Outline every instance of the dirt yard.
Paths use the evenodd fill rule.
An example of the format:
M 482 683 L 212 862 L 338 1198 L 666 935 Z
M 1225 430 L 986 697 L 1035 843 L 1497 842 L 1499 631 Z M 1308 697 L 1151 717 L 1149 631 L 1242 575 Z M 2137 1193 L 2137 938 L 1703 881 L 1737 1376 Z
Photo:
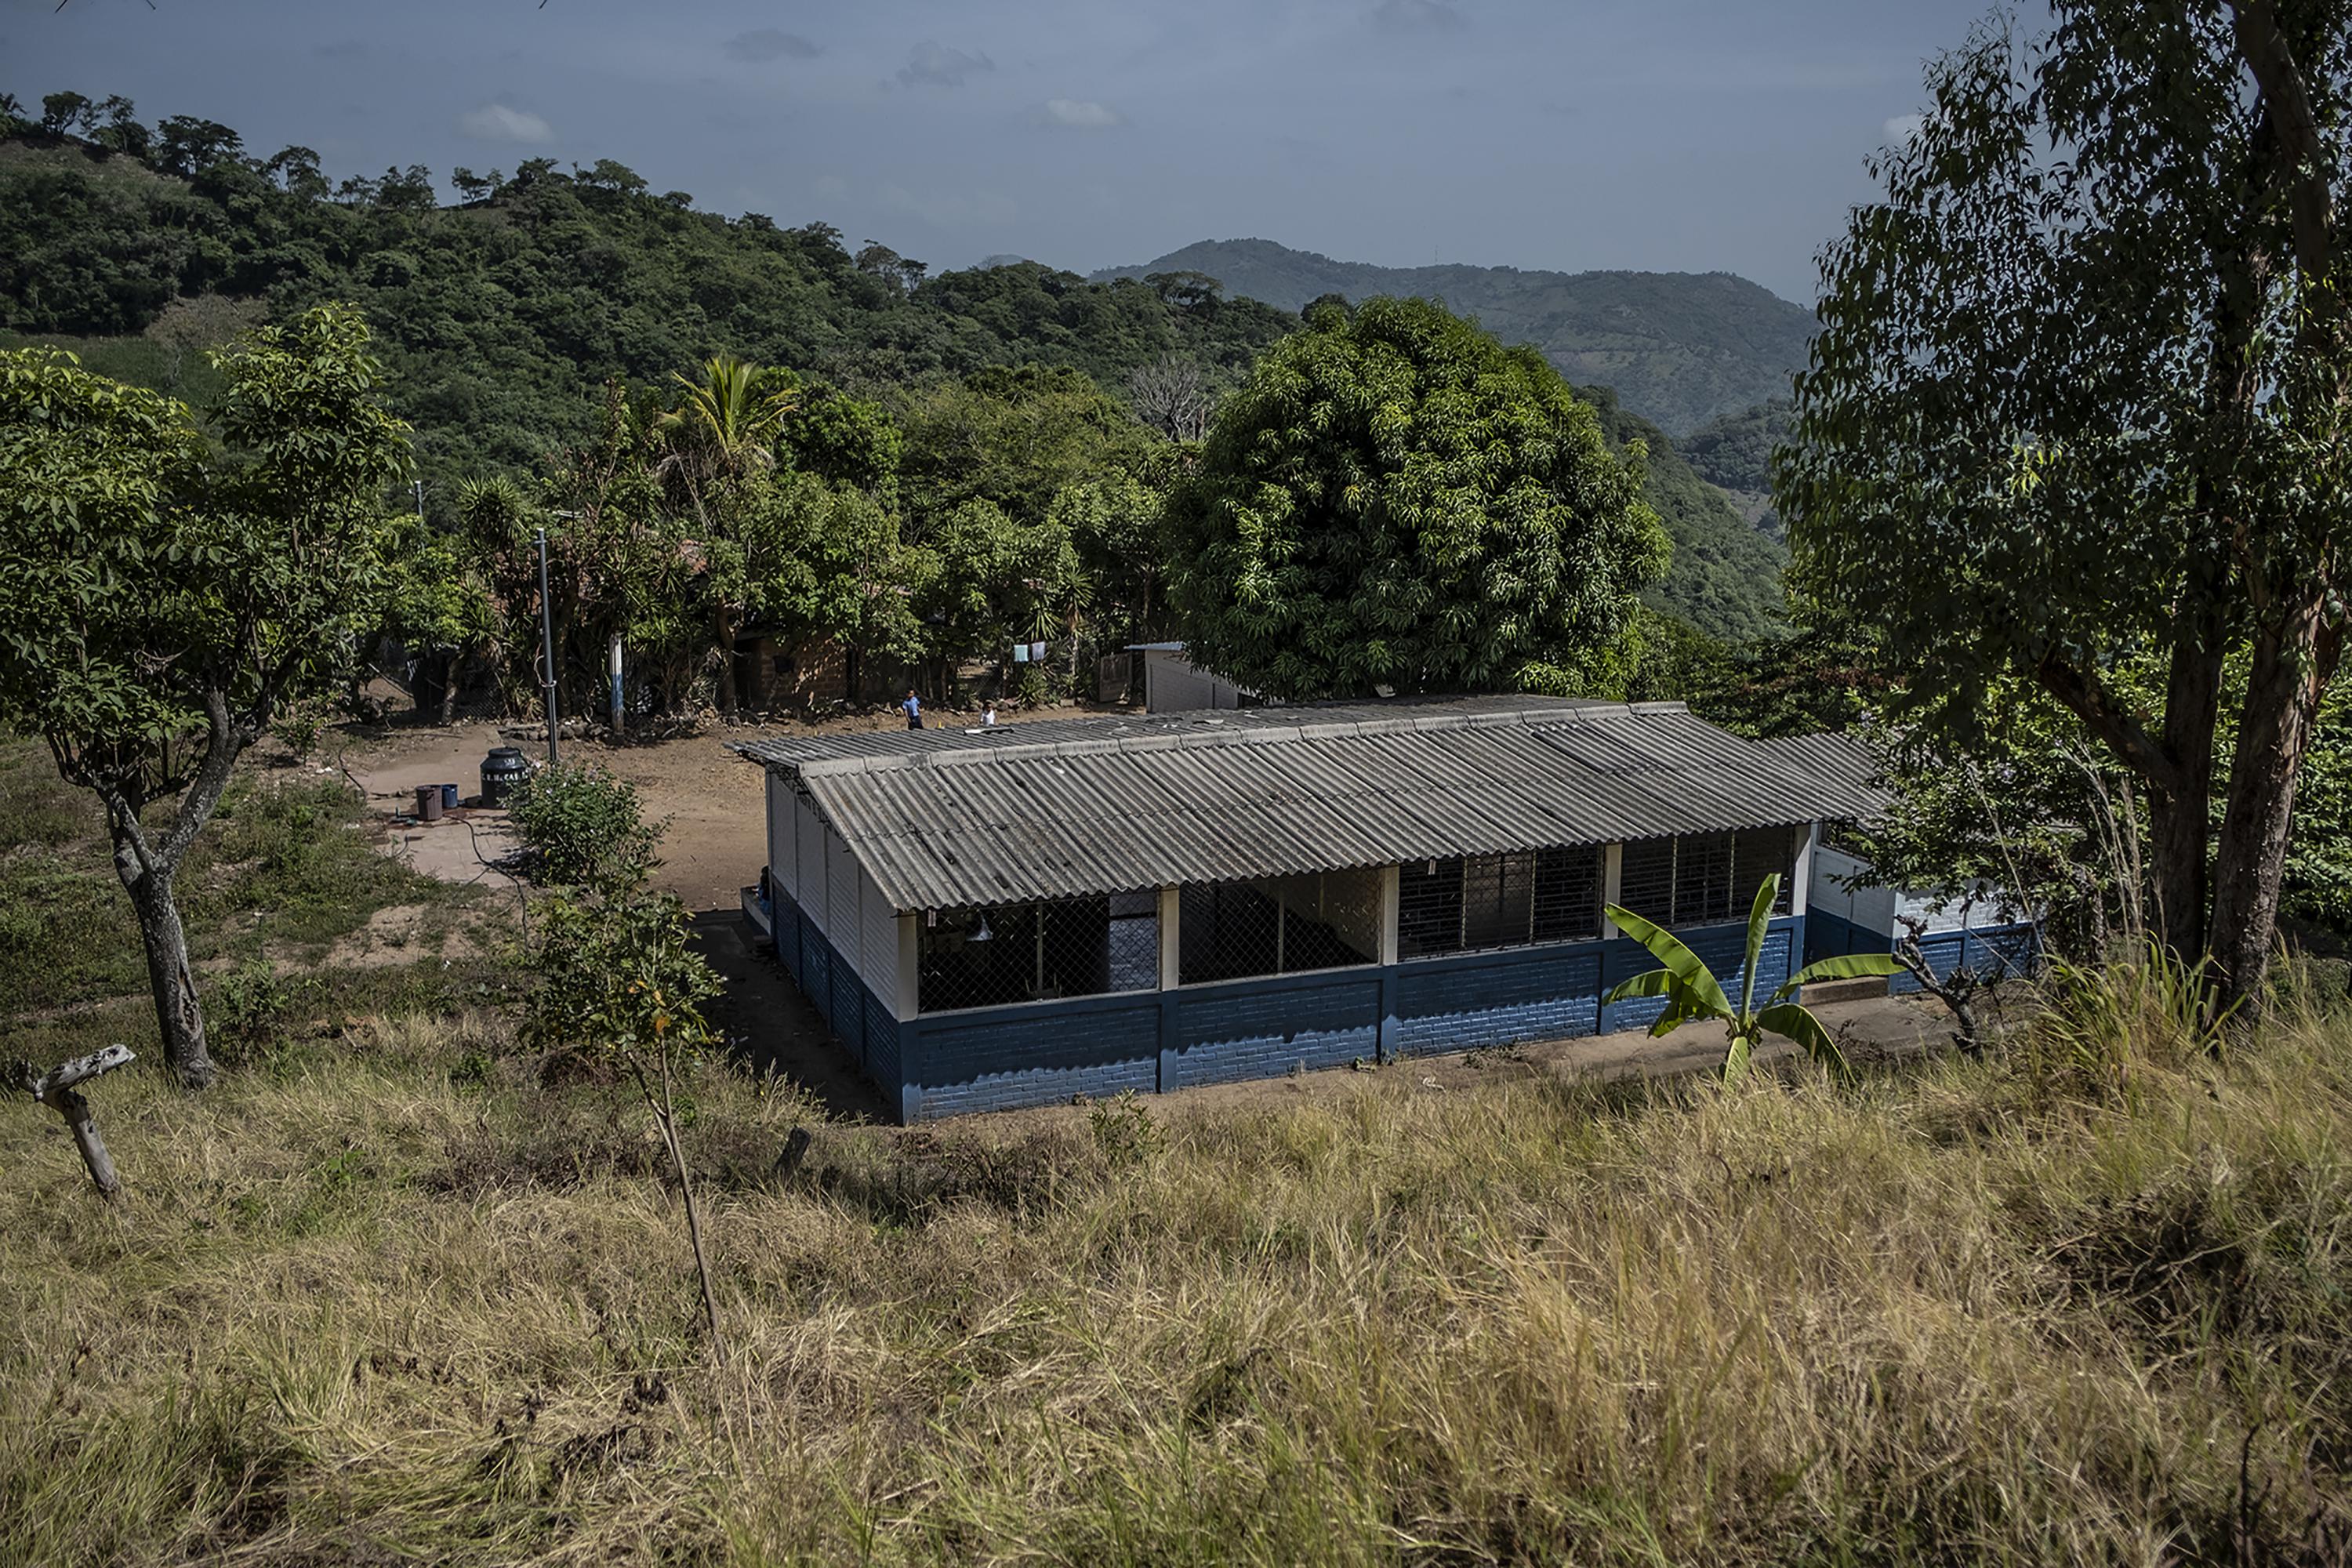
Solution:
M 835 732 L 898 727 L 895 711 L 881 715 L 858 715 L 817 724 L 720 725 L 697 736 L 648 743 L 612 745 L 566 737 L 559 743 L 563 758 L 590 760 L 638 787 L 650 820 L 668 820 L 655 886 L 676 893 L 697 913 L 738 908 L 740 889 L 755 881 L 766 858 L 762 770 L 725 749 L 730 743 L 775 734 Z M 386 824 L 388 847 L 423 872 L 454 881 L 511 884 L 488 865 L 516 847 L 501 812 L 465 806 L 436 823 L 399 822 L 395 816 L 413 810 L 416 785 L 454 782 L 465 802 L 478 798 L 482 759 L 492 747 L 514 744 L 535 761 L 545 760 L 545 738 L 521 738 L 489 721 L 471 721 L 446 727 L 394 727 L 388 734 L 353 738 L 342 763 Z M 1005 724 L 1114 710 L 1068 706 L 1002 715 Z

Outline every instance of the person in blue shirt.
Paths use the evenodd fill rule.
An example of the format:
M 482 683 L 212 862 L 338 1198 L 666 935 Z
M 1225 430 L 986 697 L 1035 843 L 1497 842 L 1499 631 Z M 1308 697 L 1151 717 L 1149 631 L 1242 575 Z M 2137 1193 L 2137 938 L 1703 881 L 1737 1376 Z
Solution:
M 907 718 L 907 727 L 910 730 L 919 730 L 923 728 L 920 702 L 915 690 L 909 688 L 905 700 L 899 706 Z

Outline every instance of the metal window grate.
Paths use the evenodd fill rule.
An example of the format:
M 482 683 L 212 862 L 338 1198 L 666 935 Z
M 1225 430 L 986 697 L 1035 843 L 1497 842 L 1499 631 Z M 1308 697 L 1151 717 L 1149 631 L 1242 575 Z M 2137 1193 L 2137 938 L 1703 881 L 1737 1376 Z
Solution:
M 1158 985 L 1159 943 L 1157 893 L 1143 891 L 1057 900 L 936 910 L 921 924 L 918 979 L 918 1008 L 927 1013 L 1063 997 L 1153 989 Z
M 1674 924 L 1675 841 L 1670 837 L 1628 842 L 1622 845 L 1618 903 L 1633 913 L 1660 925 Z
M 1399 952 L 1407 958 L 1595 938 L 1598 934 L 1602 850 L 1588 846 L 1411 863 L 1400 868 Z
M 1603 877 L 1603 851 L 1597 846 L 1551 848 L 1537 852 L 1532 940 L 1538 942 L 1593 940 L 1601 934 L 1601 909 Z
M 1376 963 L 1381 919 L 1381 872 L 1376 868 L 1231 882 L 1185 885 L 1181 890 L 1178 934 L 1180 983 L 1193 984 Z
M 1734 917 L 1744 919 L 1756 890 L 1768 876 L 1778 874 L 1781 879 L 1772 912 L 1785 916 L 1792 908 L 1796 846 L 1802 829 L 1792 827 L 1769 827 L 1743 831 L 1737 836 L 1734 847 L 1735 897 L 1738 906 Z
M 1733 838 L 1729 833 L 1683 837 L 1675 841 L 1674 922 L 1677 927 L 1722 922 L 1734 919 L 1733 863 Z

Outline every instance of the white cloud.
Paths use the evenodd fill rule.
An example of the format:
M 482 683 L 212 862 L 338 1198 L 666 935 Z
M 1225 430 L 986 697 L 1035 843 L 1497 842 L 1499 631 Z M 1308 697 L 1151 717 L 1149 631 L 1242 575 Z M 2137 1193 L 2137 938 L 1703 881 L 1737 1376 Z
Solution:
M 994 69 L 993 61 L 985 54 L 972 55 L 927 40 L 909 51 L 908 63 L 897 72 L 898 81 L 907 85 L 924 84 L 959 88 L 970 76 Z
M 552 128 L 541 116 L 493 102 L 459 115 L 456 127 L 467 137 L 487 142 L 541 145 L 553 140 Z
M 1889 146 L 1898 146 L 1917 138 L 1924 128 L 1924 117 L 1916 112 L 1890 118 L 1884 122 L 1883 131 Z
M 1038 112 L 1041 122 L 1056 126 L 1082 129 L 1098 129 L 1115 127 L 1124 123 L 1123 118 L 1117 110 L 1100 102 L 1056 98 L 1046 101 Z

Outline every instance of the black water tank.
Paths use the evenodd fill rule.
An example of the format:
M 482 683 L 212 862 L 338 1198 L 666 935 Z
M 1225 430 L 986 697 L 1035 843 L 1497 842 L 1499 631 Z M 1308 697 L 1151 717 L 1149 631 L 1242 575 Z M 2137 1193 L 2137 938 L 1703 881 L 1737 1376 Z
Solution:
M 531 764 L 518 747 L 503 746 L 490 750 L 486 756 L 480 770 L 482 805 L 498 806 L 506 805 L 515 787 L 532 772 Z

